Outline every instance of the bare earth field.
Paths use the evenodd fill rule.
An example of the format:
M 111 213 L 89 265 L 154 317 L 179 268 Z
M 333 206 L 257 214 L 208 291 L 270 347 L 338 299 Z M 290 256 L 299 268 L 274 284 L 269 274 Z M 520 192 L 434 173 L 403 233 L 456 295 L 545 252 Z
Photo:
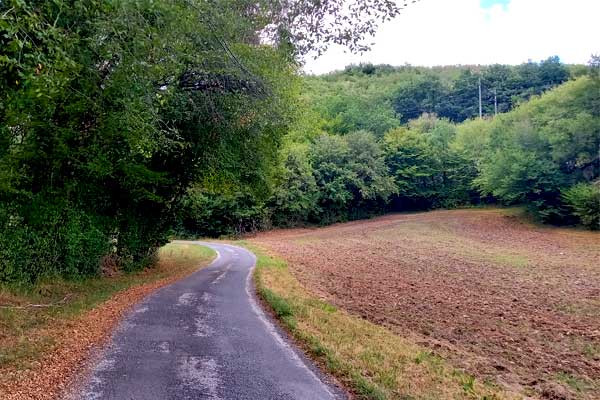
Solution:
M 426 212 L 415 214 L 399 214 L 316 229 L 279 230 L 261 234 L 251 241 L 287 259 L 292 272 L 305 287 L 326 301 L 428 347 L 451 363 L 480 378 L 500 384 L 509 390 L 536 398 L 561 399 L 600 399 L 600 237 L 598 233 L 533 225 L 521 217 L 518 210 L 480 209 Z

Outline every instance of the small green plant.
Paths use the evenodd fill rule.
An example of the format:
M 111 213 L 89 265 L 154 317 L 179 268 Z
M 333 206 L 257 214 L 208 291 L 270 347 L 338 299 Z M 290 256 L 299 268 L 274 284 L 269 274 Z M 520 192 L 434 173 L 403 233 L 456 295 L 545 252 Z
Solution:
M 276 316 L 280 318 L 289 317 L 293 316 L 293 311 L 291 305 L 287 301 L 270 290 L 265 288 L 261 288 L 261 294 L 264 299 L 272 308 Z
M 468 394 L 474 393 L 475 378 L 472 376 L 466 375 L 463 380 L 462 387 L 465 393 Z
M 583 353 L 587 358 L 592 359 L 597 359 L 600 355 L 600 344 L 588 343 L 583 346 Z
M 418 353 L 414 360 L 414 361 L 416 364 L 420 364 L 432 357 L 432 353 L 429 351 L 422 351 Z
M 577 376 L 565 372 L 561 372 L 557 374 L 557 380 L 567 385 L 572 389 L 578 393 L 583 393 L 595 388 L 593 386 L 600 386 L 600 383 L 595 383 L 585 378 Z
M 600 181 L 592 183 L 580 183 L 564 191 L 562 195 L 563 201 L 571 208 L 572 212 L 581 222 L 581 224 L 592 230 L 596 230 L 600 229 Z
M 387 398 L 385 394 L 379 389 L 362 376 L 358 374 L 353 374 L 352 378 L 355 383 L 355 387 L 359 394 L 359 398 L 367 400 L 386 400 Z

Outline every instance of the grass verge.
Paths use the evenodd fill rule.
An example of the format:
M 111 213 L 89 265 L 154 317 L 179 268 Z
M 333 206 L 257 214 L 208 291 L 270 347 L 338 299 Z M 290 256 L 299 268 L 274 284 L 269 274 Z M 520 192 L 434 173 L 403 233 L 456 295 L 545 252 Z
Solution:
M 76 281 L 67 281 L 58 279 L 41 282 L 27 289 L 16 289 L 0 285 L 0 376 L 0 399 L 54 399 L 86 357 L 89 349 L 103 341 L 107 337 L 123 315 L 131 306 L 156 289 L 179 279 L 208 264 L 217 254 L 212 250 L 198 245 L 176 243 L 160 248 L 158 261 L 154 266 L 143 271 L 110 277 L 99 277 Z
M 450 365 L 428 349 L 393 333 L 387 329 L 351 315 L 319 299 L 304 288 L 291 273 L 283 260 L 269 255 L 256 245 L 245 242 L 239 242 L 257 255 L 257 265 L 254 278 L 258 294 L 266 302 L 283 325 L 316 361 L 346 385 L 358 399 L 373 400 L 391 399 L 396 400 L 421 399 L 441 400 L 450 399 L 507 399 L 518 398 L 490 384 L 482 382 Z

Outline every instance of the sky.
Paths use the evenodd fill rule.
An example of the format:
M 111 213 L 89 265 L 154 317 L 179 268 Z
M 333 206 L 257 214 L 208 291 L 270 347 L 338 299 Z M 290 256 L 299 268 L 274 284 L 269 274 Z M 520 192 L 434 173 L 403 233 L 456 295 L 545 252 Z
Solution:
M 308 73 L 319 74 L 341 69 L 350 63 L 370 62 L 376 64 L 402 65 L 406 64 L 426 66 L 464 64 L 518 64 L 531 60 L 538 61 L 556 55 L 565 63 L 587 63 L 592 54 L 600 54 L 600 0 L 420 0 L 404 9 L 403 13 L 395 19 L 380 26 L 374 40 L 375 44 L 370 51 L 362 55 L 350 54 L 340 47 L 333 47 L 317 59 L 307 58 L 304 70 Z

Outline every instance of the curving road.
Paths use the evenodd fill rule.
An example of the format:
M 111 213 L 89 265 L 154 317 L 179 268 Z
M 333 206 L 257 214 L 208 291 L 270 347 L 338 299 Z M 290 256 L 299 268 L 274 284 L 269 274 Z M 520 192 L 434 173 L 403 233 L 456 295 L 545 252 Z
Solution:
M 345 399 L 345 395 L 323 377 L 305 357 L 290 346 L 281 332 L 276 328 L 257 305 L 251 281 L 251 273 L 256 261 L 255 256 L 247 250 L 230 245 L 195 242 L 213 248 L 219 256 L 211 265 L 196 272 L 187 278 L 157 291 L 135 307 L 119 326 L 97 363 L 93 366 L 91 375 L 74 397 L 80 399 L 150 400 L 154 399 L 273 400 L 296 399 L 300 400 Z

